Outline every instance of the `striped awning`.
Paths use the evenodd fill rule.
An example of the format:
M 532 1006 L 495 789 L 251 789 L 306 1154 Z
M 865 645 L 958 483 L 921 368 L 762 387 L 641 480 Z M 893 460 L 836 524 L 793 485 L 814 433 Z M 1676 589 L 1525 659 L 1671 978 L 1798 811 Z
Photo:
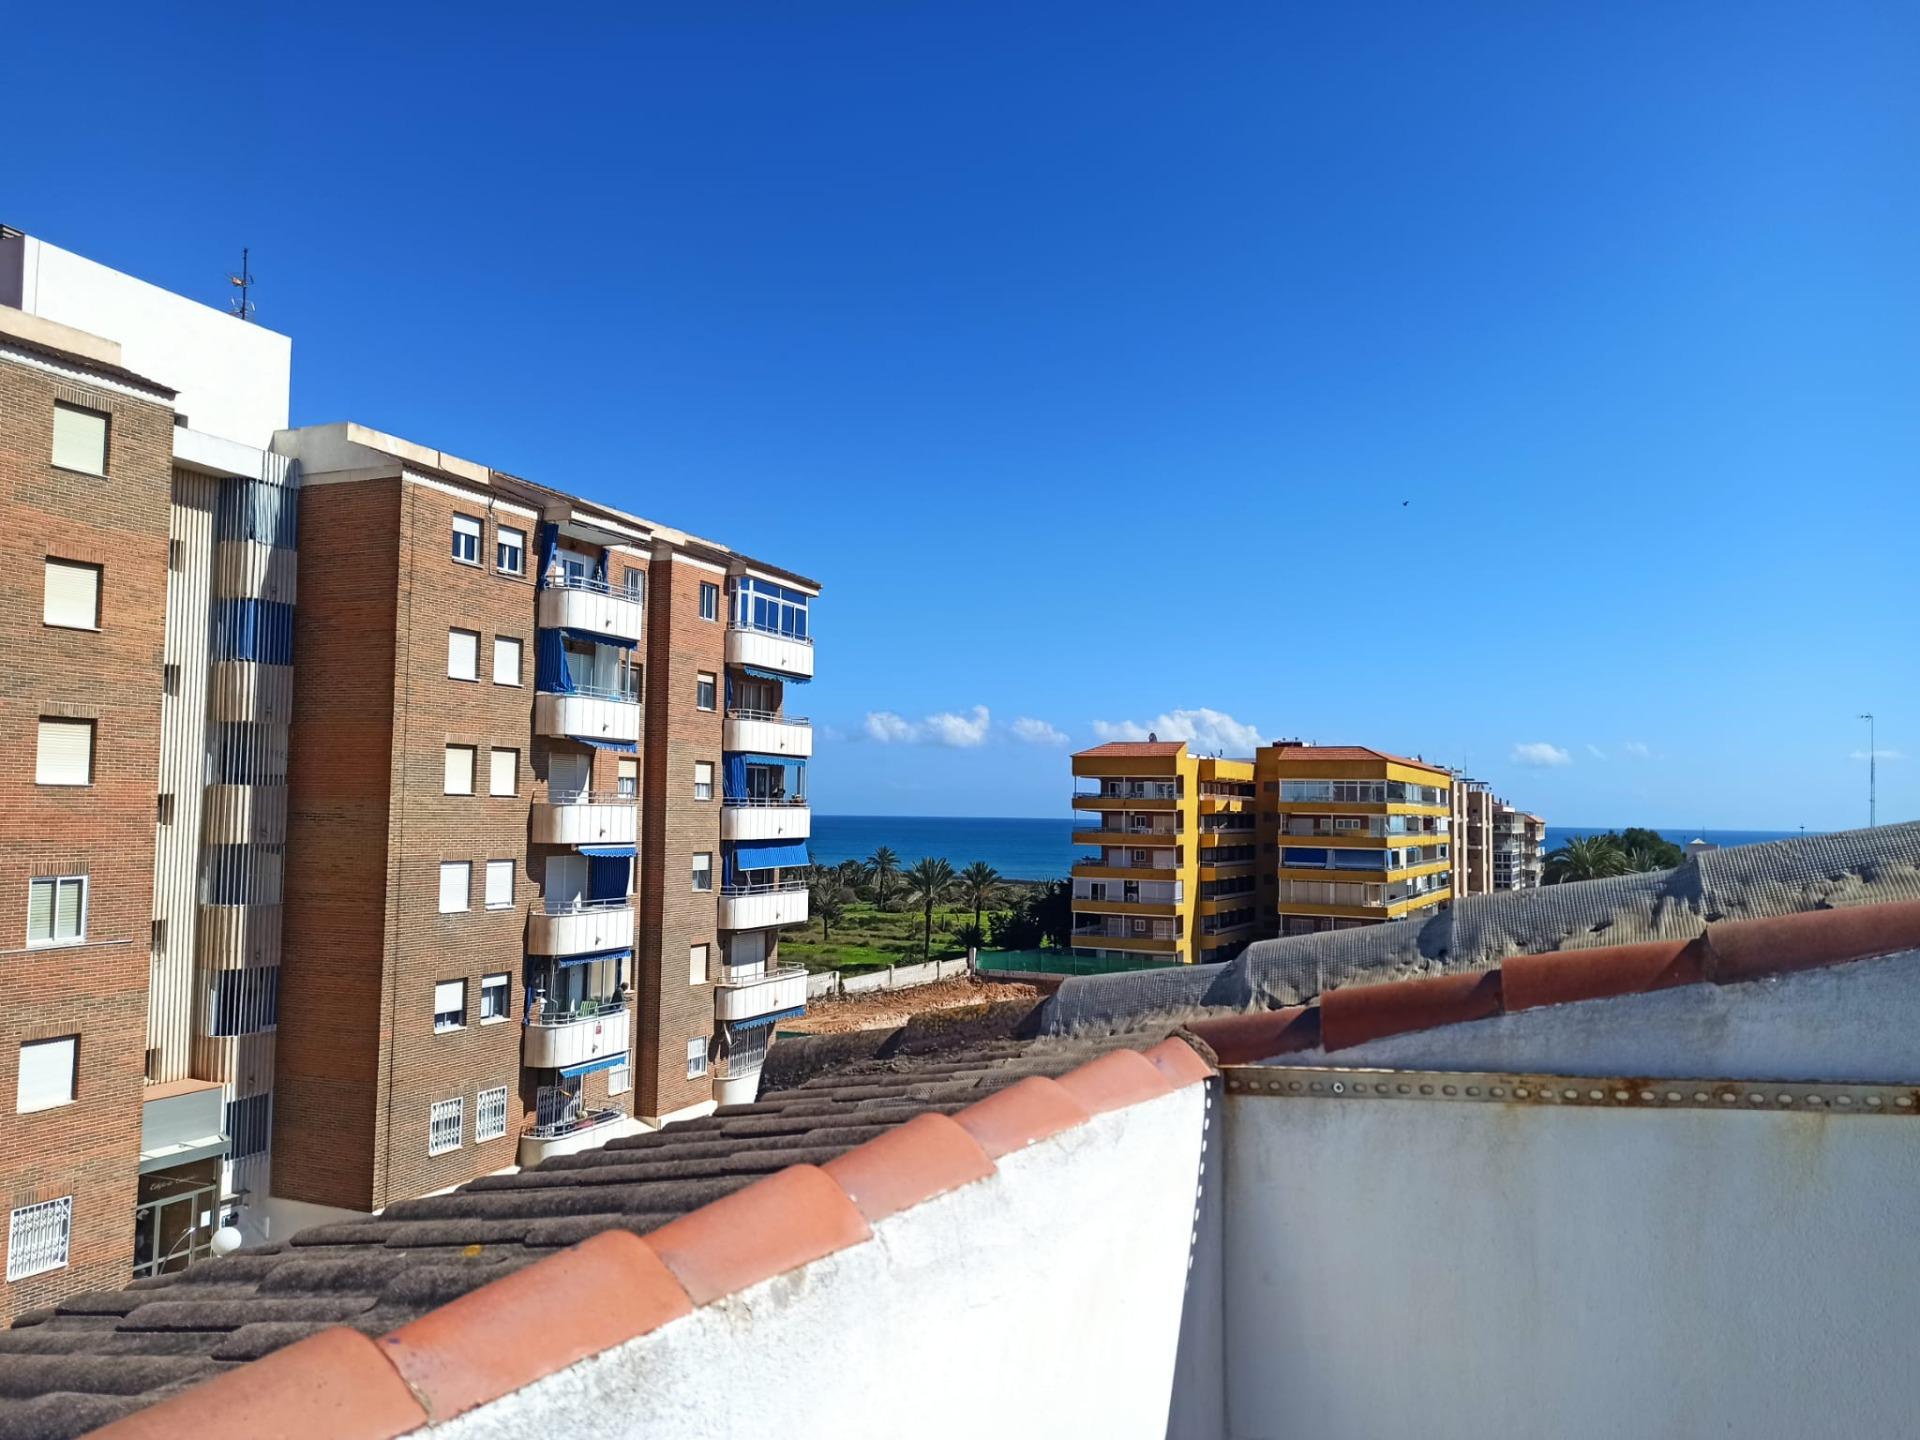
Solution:
M 579 846 L 579 853 L 591 857 L 633 859 L 636 855 L 636 847 L 631 845 L 625 846 Z
M 637 742 L 614 740 L 576 735 L 568 735 L 568 739 L 597 748 L 614 751 L 631 753 L 637 750 Z
M 798 1006 L 743 1020 L 725 1022 L 730 1031 L 737 1032 L 766 1027 L 783 1020 L 799 1017 L 805 1015 L 805 1006 Z
M 801 684 L 810 683 L 810 677 L 797 676 L 748 665 L 742 665 L 737 667 L 746 674 L 755 678 L 786 683 Z
M 575 1078 L 591 1073 L 616 1067 L 628 1063 L 628 1056 L 624 1053 L 619 1053 L 569 1067 L 562 1068 L 559 1073 L 566 1078 Z

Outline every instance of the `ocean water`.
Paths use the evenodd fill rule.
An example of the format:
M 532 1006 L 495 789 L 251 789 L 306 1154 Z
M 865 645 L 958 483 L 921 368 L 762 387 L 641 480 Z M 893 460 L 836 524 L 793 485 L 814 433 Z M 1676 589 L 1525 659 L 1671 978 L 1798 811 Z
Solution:
M 1009 878 L 1042 880 L 1064 877 L 1082 849 L 1070 841 L 1075 822 L 1070 819 L 944 817 L 835 816 L 815 814 L 812 821 L 811 853 L 816 863 L 831 865 L 849 859 L 863 860 L 882 844 L 894 850 L 905 867 L 924 857 L 946 858 L 957 869 L 981 859 Z M 1703 832 L 1663 829 L 1657 833 L 1679 845 L 1697 837 L 1725 846 L 1796 837 L 1800 831 L 1708 830 Z M 1549 851 L 1571 837 L 1624 827 L 1547 826 L 1546 843 Z

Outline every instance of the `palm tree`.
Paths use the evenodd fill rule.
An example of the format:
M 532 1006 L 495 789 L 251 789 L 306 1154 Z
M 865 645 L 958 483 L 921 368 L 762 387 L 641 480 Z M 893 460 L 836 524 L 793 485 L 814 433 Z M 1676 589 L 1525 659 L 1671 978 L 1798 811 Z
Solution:
M 877 848 L 865 863 L 865 871 L 875 903 L 882 909 L 886 909 L 891 895 L 897 884 L 900 874 L 898 857 L 889 847 L 882 845 Z
M 995 869 L 983 861 L 976 861 L 965 868 L 957 878 L 962 897 L 971 904 L 973 915 L 973 930 L 981 934 L 981 912 L 999 898 L 1001 887 L 1001 878 Z
M 845 911 L 844 891 L 836 885 L 825 888 L 817 897 L 810 897 L 810 905 L 822 924 L 822 942 L 827 943 L 830 939 L 830 924 L 839 922 L 843 918 Z
M 1671 868 L 1662 858 L 1649 848 L 1644 846 L 1636 846 L 1624 851 L 1624 860 L 1627 871 L 1631 873 L 1643 873 Z
M 1612 837 L 1605 835 L 1571 837 L 1547 856 L 1544 869 L 1545 883 L 1554 884 L 1617 876 L 1628 872 L 1628 860 Z
M 842 889 L 851 894 L 864 882 L 866 870 L 860 861 L 851 859 L 840 862 L 835 868 L 834 872 Z
M 951 895 L 957 877 L 948 860 L 928 857 L 921 860 L 903 873 L 907 902 L 923 907 L 923 959 L 930 957 L 931 924 L 935 906 Z

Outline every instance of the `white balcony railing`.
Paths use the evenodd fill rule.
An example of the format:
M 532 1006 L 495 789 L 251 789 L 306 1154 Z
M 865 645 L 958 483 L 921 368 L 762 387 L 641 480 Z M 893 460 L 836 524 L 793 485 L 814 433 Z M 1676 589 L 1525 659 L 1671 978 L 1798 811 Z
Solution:
M 567 580 L 556 577 L 540 590 L 537 608 L 537 623 L 541 628 L 566 629 L 637 643 L 643 636 L 644 608 L 639 599 L 609 588 L 602 582 Z
M 738 885 L 724 887 L 719 895 L 718 924 L 722 930 L 746 930 L 800 924 L 808 919 L 808 892 L 804 880 L 793 879 L 758 885 Z
M 535 696 L 535 733 L 550 737 L 637 743 L 640 731 L 641 707 L 635 698 L 611 692 L 588 691 L 569 694 L 541 692 Z
M 723 802 L 720 833 L 725 840 L 748 841 L 783 839 L 796 840 L 809 838 L 811 811 L 803 799 L 796 802 L 747 799 L 729 799 Z
M 608 1140 L 640 1128 L 630 1116 L 615 1108 L 595 1111 L 586 1111 L 574 1117 L 548 1124 L 529 1125 L 519 1136 L 517 1162 L 523 1168 L 535 1166 L 550 1158 L 601 1146 Z
M 804 718 L 787 717 L 769 712 L 732 708 L 727 712 L 723 729 L 723 746 L 725 750 L 803 759 L 812 756 L 813 734 L 810 721 Z
M 748 666 L 810 680 L 814 673 L 814 657 L 812 641 L 735 625 L 729 627 L 726 639 L 726 661 L 730 664 Z
M 561 1068 L 628 1052 L 631 1044 L 631 1011 L 622 1003 L 614 1002 L 598 1014 L 580 1015 L 559 1013 L 546 1006 L 539 1017 L 527 1020 L 523 1035 L 523 1064 L 531 1068 Z
M 531 837 L 535 843 L 566 846 L 635 844 L 637 837 L 637 796 L 606 792 L 575 791 L 551 794 L 546 802 L 533 805 Z
M 633 905 L 628 897 L 598 901 L 566 902 L 537 902 L 530 912 L 527 945 L 530 954 L 551 956 L 588 953 L 632 947 L 635 930 Z
M 719 981 L 715 987 L 715 1013 L 717 1021 L 738 1022 L 775 1012 L 805 1007 L 807 995 L 807 972 L 802 966 L 782 966 L 764 974 L 744 979 Z

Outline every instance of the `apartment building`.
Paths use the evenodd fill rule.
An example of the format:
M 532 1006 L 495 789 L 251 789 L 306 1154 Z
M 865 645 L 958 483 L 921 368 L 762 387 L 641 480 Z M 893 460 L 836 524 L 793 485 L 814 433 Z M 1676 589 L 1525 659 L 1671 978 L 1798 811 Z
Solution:
M 1493 888 L 1500 890 L 1531 889 L 1543 884 L 1545 848 L 1545 822 L 1541 816 L 1519 810 L 1501 801 L 1495 801 L 1490 825 L 1492 877 Z
M 1263 934 L 1285 936 L 1424 917 L 1453 897 L 1451 834 L 1453 776 L 1444 767 L 1359 746 L 1319 746 L 1287 742 L 1260 747 L 1255 758 L 1262 856 L 1271 866 L 1262 874 Z
M 1114 963 L 1189 963 L 1228 958 L 1255 935 L 1253 815 L 1253 767 L 1249 761 L 1191 755 L 1185 742 L 1148 741 L 1107 743 L 1074 755 L 1076 844 L 1095 848 L 1098 854 L 1072 866 L 1073 939 L 1076 951 Z
M 279 1078 L 274 1120 L 275 1202 L 288 1224 L 339 1211 L 361 1213 L 516 1164 L 529 1165 L 752 1092 L 773 1023 L 804 1008 L 804 972 L 778 964 L 778 927 L 806 920 L 808 725 L 787 711 L 786 687 L 812 677 L 811 581 L 664 526 L 360 426 L 344 424 L 285 431 L 276 447 L 299 463 L 305 587 L 298 613 Z
M 1492 893 L 1494 886 L 1493 846 L 1493 814 L 1497 802 L 1487 782 L 1469 777 L 1455 770 L 1451 789 L 1454 898 Z
M 250 1198 L 264 1194 L 278 933 L 277 870 L 290 604 L 293 598 L 288 466 L 260 448 L 285 421 L 290 342 L 0 226 L 0 518 L 6 550 L 0 602 L 0 944 L 13 962 L 14 1001 L 0 1027 L 0 1091 L 15 1097 L 0 1126 L 0 1176 L 9 1197 L 2 1317 L 76 1291 L 174 1268 L 207 1253 L 220 1225 L 245 1222 Z

